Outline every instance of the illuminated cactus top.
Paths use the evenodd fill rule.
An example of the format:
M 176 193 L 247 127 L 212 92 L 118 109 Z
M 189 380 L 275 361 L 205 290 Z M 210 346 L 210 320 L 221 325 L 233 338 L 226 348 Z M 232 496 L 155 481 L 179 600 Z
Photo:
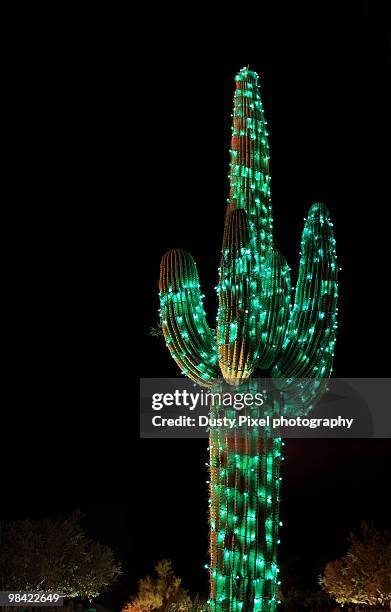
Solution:
M 237 74 L 234 101 L 230 171 L 230 189 L 225 222 L 218 288 L 219 305 L 216 332 L 208 327 L 195 262 L 187 251 L 174 249 L 165 254 L 161 262 L 160 283 L 161 323 L 167 346 L 184 375 L 203 386 L 212 386 L 222 377 L 231 385 L 245 383 L 256 370 L 271 370 L 272 376 L 281 378 L 302 377 L 327 378 L 331 374 L 336 330 L 337 294 L 337 268 L 335 240 L 328 210 L 324 204 L 313 204 L 306 219 L 302 236 L 300 265 L 293 307 L 290 302 L 291 286 L 289 268 L 284 258 L 273 245 L 268 136 L 260 95 L 257 74 L 245 68 Z

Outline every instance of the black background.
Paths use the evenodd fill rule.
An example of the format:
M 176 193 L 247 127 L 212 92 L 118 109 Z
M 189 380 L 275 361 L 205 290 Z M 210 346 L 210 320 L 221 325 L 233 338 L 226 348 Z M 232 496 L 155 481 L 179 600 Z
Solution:
M 11 125 L 15 150 L 15 215 L 9 231 L 11 242 L 6 261 L 13 283 L 9 323 L 10 341 L 5 373 L 10 392 L 4 408 L 3 483 L 6 493 L 1 512 L 3 520 L 25 516 L 56 516 L 79 506 L 86 515 L 85 526 L 89 534 L 112 546 L 125 565 L 122 594 L 134 591 L 136 582 L 159 558 L 170 557 L 189 589 L 207 592 L 207 577 L 202 568 L 207 556 L 207 503 L 204 441 L 138 441 L 138 376 L 177 376 L 177 370 L 163 343 L 147 334 L 157 322 L 157 283 L 160 258 L 167 249 L 179 246 L 189 249 L 197 263 L 211 323 L 217 306 L 214 294 L 228 181 L 230 122 L 235 73 L 246 64 L 260 74 L 263 102 L 269 126 L 272 162 L 272 192 L 277 245 L 296 272 L 303 219 L 312 201 L 325 201 L 335 222 L 338 254 L 341 267 L 339 331 L 334 374 L 341 377 L 387 376 L 386 338 L 389 200 L 389 21 L 386 3 L 359 2 L 290 5 L 263 2 L 211 12 L 211 7 L 148 8 L 142 16 L 119 4 L 62 2 L 19 9 L 12 18 L 8 57 L 12 75 L 11 99 L 16 119 Z M 382 528 L 389 520 L 387 494 L 391 461 L 390 441 L 287 441 L 281 516 L 287 526 L 282 533 L 281 559 L 284 583 L 297 586 L 314 586 L 325 562 L 343 552 L 347 533 L 369 518 Z

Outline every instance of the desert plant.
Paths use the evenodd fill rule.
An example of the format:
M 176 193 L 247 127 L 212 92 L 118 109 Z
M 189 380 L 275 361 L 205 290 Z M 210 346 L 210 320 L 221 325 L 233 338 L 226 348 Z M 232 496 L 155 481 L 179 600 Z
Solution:
M 121 567 L 115 560 L 112 550 L 108 547 L 87 538 L 80 524 L 81 516 L 80 511 L 75 511 L 71 515 L 53 520 L 46 519 L 34 520 L 18 520 L 6 524 L 0 548 L 0 583 L 3 590 L 34 591 L 45 590 L 63 593 L 69 598 L 81 597 L 92 600 L 113 583 L 122 572 Z
M 181 579 L 175 574 L 170 560 L 165 559 L 158 562 L 155 566 L 155 576 L 147 576 L 139 581 L 139 586 L 137 595 L 129 602 L 123 608 L 122 612 L 150 612 L 154 611 L 167 612 L 174 609 L 178 612 L 187 612 L 187 607 L 191 604 L 191 600 L 187 592 L 181 585 Z
M 324 574 L 320 579 L 320 583 L 324 590 L 342 604 L 352 603 L 367 606 L 391 608 L 391 531 L 386 531 L 382 534 L 367 523 L 363 522 L 361 537 L 350 533 L 349 540 L 350 545 L 346 554 L 341 558 L 328 563 L 325 568 Z
M 210 328 L 206 319 L 196 264 L 188 251 L 172 249 L 163 256 L 160 269 L 160 286 L 161 326 L 167 346 L 184 375 L 203 386 L 219 390 L 223 382 L 232 387 L 251 385 L 251 378 L 258 372 L 280 379 L 307 378 L 322 380 L 331 375 L 335 341 L 337 302 L 337 264 L 333 226 L 326 205 L 317 203 L 311 206 L 303 229 L 298 277 L 292 309 L 290 270 L 285 259 L 274 246 L 270 184 L 268 135 L 256 73 L 244 67 L 237 75 L 234 102 L 230 173 L 230 191 L 227 207 L 217 290 L 219 302 L 216 331 Z M 210 492 L 211 556 L 210 571 L 211 591 L 209 603 L 213 611 L 275 611 L 278 580 L 277 551 L 278 540 L 281 439 L 261 436 L 255 431 L 227 439 L 224 433 L 215 428 L 210 434 Z

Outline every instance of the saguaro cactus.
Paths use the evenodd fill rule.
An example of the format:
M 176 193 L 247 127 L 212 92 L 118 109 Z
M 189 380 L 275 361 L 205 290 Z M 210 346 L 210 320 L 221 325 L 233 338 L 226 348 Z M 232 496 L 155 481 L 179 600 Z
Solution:
M 218 388 L 222 381 L 231 386 L 250 385 L 256 371 L 277 378 L 327 378 L 331 375 L 336 331 L 337 293 L 337 265 L 333 226 L 326 205 L 317 203 L 311 206 L 302 235 L 300 263 L 293 307 L 290 302 L 291 288 L 290 271 L 285 259 L 274 247 L 270 184 L 268 134 L 261 101 L 257 74 L 245 68 L 236 75 L 231 150 L 230 185 L 217 290 L 219 302 L 216 331 L 207 324 L 195 261 L 188 252 L 178 249 L 170 250 L 162 259 L 160 273 L 161 325 L 167 345 L 183 374 L 203 386 Z M 210 608 L 217 611 L 275 610 L 278 573 L 276 554 L 278 540 L 281 439 L 261 436 L 256 429 L 241 437 L 236 434 L 228 440 L 218 429 L 212 429 L 210 436 L 210 457 L 211 585 Z

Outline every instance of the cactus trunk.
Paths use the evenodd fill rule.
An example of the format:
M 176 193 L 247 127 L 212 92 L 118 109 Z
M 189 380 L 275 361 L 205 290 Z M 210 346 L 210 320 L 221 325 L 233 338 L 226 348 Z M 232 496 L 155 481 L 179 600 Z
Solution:
M 257 429 L 234 433 L 231 437 L 222 428 L 214 428 L 210 437 L 210 548 L 211 557 L 210 572 L 210 607 L 213 612 L 260 611 L 274 612 L 276 608 L 278 575 L 277 556 L 279 517 L 279 493 L 280 483 L 281 439 L 261 435 Z

